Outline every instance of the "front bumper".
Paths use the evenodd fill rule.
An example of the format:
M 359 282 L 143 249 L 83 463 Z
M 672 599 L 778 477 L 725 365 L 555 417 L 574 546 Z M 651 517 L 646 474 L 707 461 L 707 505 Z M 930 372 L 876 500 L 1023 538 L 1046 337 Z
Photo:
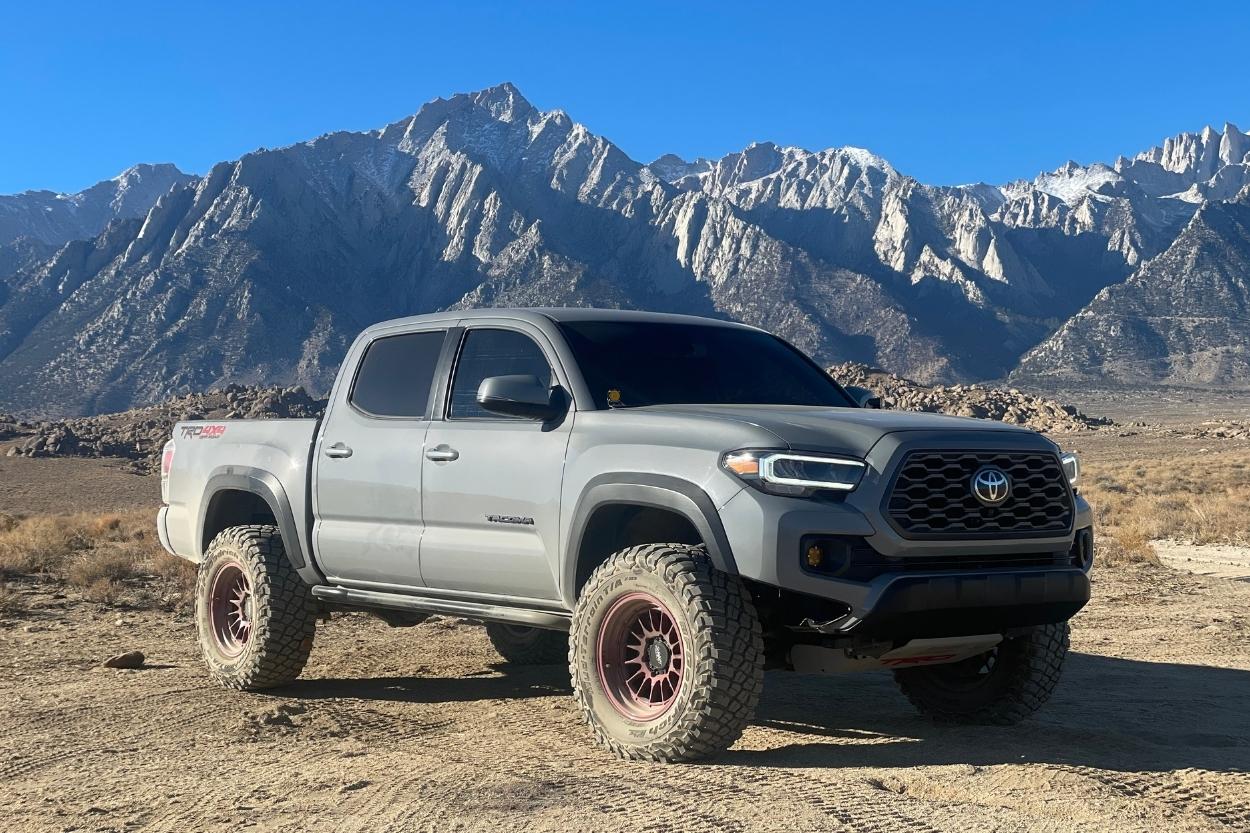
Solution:
M 1076 495 L 1073 531 L 1062 536 L 968 541 L 905 540 L 870 510 L 880 499 L 869 493 L 857 501 L 823 502 L 774 496 L 747 489 L 731 498 L 720 510 L 739 573 L 746 578 L 787 591 L 839 603 L 847 610 L 836 631 L 865 633 L 886 638 L 980 634 L 1068 620 L 1090 600 L 1089 570 L 1092 551 L 1092 513 L 1086 500 Z M 873 569 L 848 578 L 808 569 L 802 561 L 806 543 L 815 536 L 860 541 L 875 557 Z M 1018 567 L 1025 555 L 1039 555 L 1039 564 Z
M 918 636 L 955 636 L 1004 632 L 1014 628 L 1034 626 L 1069 620 L 1090 600 L 1090 583 L 1087 574 L 1078 568 L 1021 571 L 882 576 L 863 603 L 861 621 L 847 620 L 843 629 L 864 631 L 881 638 L 908 638 Z

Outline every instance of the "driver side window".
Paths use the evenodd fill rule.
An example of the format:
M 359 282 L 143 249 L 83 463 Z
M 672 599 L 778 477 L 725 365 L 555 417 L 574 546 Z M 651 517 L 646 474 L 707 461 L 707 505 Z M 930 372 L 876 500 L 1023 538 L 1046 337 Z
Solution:
M 476 401 L 478 387 L 484 379 L 494 376 L 526 374 L 536 376 L 542 385 L 549 387 L 553 379 L 553 373 L 542 351 L 530 337 L 512 330 L 482 328 L 468 330 L 462 344 L 452 384 L 449 419 L 520 419 L 486 411 Z

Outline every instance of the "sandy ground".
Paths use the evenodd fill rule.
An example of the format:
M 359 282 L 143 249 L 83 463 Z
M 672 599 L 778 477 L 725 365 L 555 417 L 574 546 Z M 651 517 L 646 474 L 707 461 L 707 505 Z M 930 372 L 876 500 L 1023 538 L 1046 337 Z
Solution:
M 103 607 L 50 584 L 18 583 L 32 611 L 0 624 L 0 833 L 27 831 L 566 831 L 897 831 L 979 833 L 1110 831 L 1250 831 L 1250 580 L 1250 550 L 1157 544 L 1167 566 L 1098 570 L 1093 603 L 1074 622 L 1073 650 L 1055 698 L 1034 718 L 1012 729 L 937 726 L 917 715 L 881 673 L 823 678 L 771 672 L 756 720 L 729 754 L 709 765 L 659 766 L 618 762 L 592 746 L 569 697 L 567 669 L 502 666 L 480 629 L 448 619 L 396 630 L 365 614 L 342 615 L 321 626 L 310 666 L 297 685 L 267 694 L 230 693 L 210 684 L 199 660 L 193 624 L 185 614 Z M 100 460 L 31 460 L 0 457 L 0 512 L 101 511 L 153 505 L 158 481 Z M 1182 454 L 1192 461 L 1223 453 L 1224 443 L 1129 427 L 1058 438 L 1093 461 Z M 1195 405 L 1179 394 L 1166 403 L 1175 419 L 1245 414 L 1244 400 Z M 1152 394 L 1114 395 L 1087 406 L 1123 419 L 1152 405 Z M 102 659 L 132 648 L 149 655 L 143 671 L 101 669 Z
M 364 614 L 338 616 L 321 628 L 305 679 L 286 689 L 263 695 L 227 692 L 209 683 L 199 662 L 192 623 L 184 615 L 103 608 L 26 584 L 34 614 L 0 627 L 0 793 L 7 831 L 163 830 L 517 830 L 1176 831 L 1247 831 L 1250 823 L 1250 584 L 1160 568 L 1105 570 L 1096 581 L 1096 599 L 1076 621 L 1073 652 L 1056 698 L 1035 718 L 1015 728 L 941 727 L 914 714 L 884 674 L 818 678 L 771 672 L 759 716 L 736 747 L 714 764 L 665 766 L 619 763 L 591 745 L 568 696 L 567 670 L 559 667 L 515 669 L 500 665 L 480 629 L 446 620 L 395 630 Z M 102 669 L 100 660 L 127 648 L 147 652 L 149 667 L 134 672 Z

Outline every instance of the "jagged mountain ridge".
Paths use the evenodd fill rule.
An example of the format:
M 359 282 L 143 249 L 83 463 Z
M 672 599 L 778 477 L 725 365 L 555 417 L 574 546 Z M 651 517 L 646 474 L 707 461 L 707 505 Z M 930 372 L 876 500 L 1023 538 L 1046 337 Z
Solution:
M 172 189 L 193 181 L 196 177 L 183 173 L 170 163 L 134 165 L 112 179 L 102 181 L 78 193 L 65 194 L 48 191 L 29 191 L 13 195 L 0 195 L 0 246 L 8 246 L 20 238 L 27 238 L 52 246 L 97 236 L 112 219 L 143 217 L 158 198 Z
M 1200 384 L 1250 381 L 1250 190 L 1248 186 L 1237 200 L 1205 202 L 1171 245 L 1123 283 L 1104 289 L 1090 304 L 1024 357 L 1016 375 L 1066 381 L 1110 381 L 1126 384 L 1155 383 Z
M 116 220 L 96 238 L 67 244 L 45 261 L 24 264 L 0 284 L 0 408 L 30 412 L 85 413 L 124 408 L 227 382 L 299 384 L 324 392 L 346 345 L 360 328 L 379 319 L 444 308 L 511 304 L 632 306 L 733 317 L 773 329 L 824 360 L 862 360 L 927 380 L 997 377 L 1108 286 L 1123 282 L 1141 260 L 1165 247 L 1197 204 L 1113 183 L 1100 171 L 1063 191 L 1041 176 L 1033 185 L 938 187 L 920 184 L 866 151 L 848 148 L 816 152 L 759 144 L 714 162 L 666 157 L 643 166 L 560 111 L 541 112 L 508 85 L 430 102 L 412 117 L 369 133 L 334 133 L 291 147 L 248 154 L 162 196 L 141 220 Z M 1188 190 L 1244 175 L 1245 160 L 1211 166 L 1207 143 L 1181 142 L 1130 164 Z M 1230 127 L 1227 154 L 1234 157 L 1242 135 Z

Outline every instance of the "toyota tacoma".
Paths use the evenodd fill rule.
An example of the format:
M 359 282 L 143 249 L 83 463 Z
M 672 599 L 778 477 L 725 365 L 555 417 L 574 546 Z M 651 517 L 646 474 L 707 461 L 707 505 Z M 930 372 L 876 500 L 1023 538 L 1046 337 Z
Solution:
M 400 627 L 437 613 L 485 623 L 490 640 L 508 663 L 568 663 L 576 702 L 597 743 L 624 758 L 676 762 L 716 755 L 738 739 L 758 703 L 766 667 L 816 673 L 885 669 L 919 710 L 944 721 L 1011 725 L 1035 711 L 1055 688 L 1069 643 L 1069 619 L 1088 602 L 1093 549 L 1091 509 L 1077 491 L 1079 461 L 1031 430 L 980 420 L 881 409 L 871 391 L 842 387 L 802 352 L 769 333 L 741 324 L 686 316 L 585 309 L 451 311 L 385 322 L 364 330 L 348 351 L 321 419 L 179 422 L 163 452 L 159 538 L 169 552 L 198 563 L 195 616 L 208 673 L 224 686 L 248 691 L 287 684 L 302 673 L 319 619 L 334 610 L 367 610 Z

